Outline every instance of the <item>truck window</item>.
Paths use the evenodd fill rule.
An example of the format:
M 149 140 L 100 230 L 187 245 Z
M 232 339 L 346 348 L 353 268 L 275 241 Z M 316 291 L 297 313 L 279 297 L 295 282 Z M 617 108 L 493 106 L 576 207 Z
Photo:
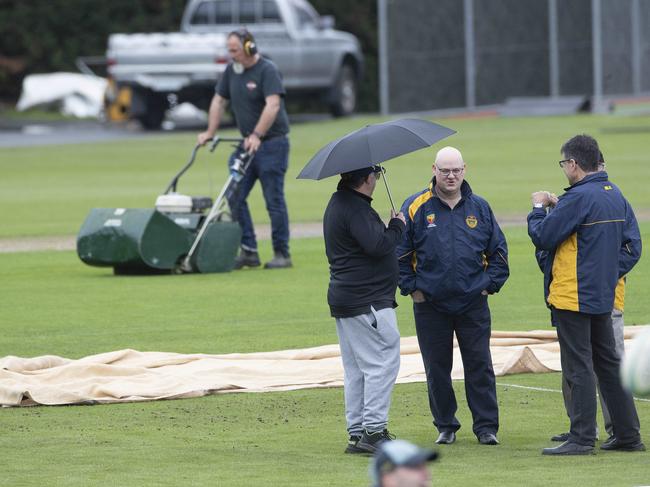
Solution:
M 216 8 L 215 23 L 218 24 L 233 24 L 233 6 L 231 0 L 217 0 L 215 3 Z
M 275 0 L 262 0 L 261 18 L 261 22 L 266 23 L 277 23 L 281 22 L 280 14 Z
M 312 11 L 305 5 L 299 0 L 294 0 L 293 5 L 295 11 L 297 15 L 298 23 L 300 28 L 311 27 L 315 27 L 317 24 L 317 20 L 315 12 Z
M 251 24 L 256 22 L 256 0 L 240 0 L 239 5 L 239 24 Z
M 192 16 L 190 23 L 194 25 L 206 25 L 210 23 L 210 18 L 211 2 L 205 1 L 200 3 L 199 3 Z

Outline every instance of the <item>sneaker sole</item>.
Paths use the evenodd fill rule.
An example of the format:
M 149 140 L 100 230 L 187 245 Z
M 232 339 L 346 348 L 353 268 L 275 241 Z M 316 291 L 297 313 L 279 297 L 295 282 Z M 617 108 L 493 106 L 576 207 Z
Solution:
M 542 455 L 553 456 L 572 456 L 589 455 L 593 455 L 595 454 L 595 450 L 590 450 L 582 451 L 578 451 L 563 453 L 550 453 L 542 451 Z
M 642 446 L 630 447 L 607 448 L 603 448 L 602 445 L 600 449 L 604 451 L 611 451 L 616 452 L 614 451 L 627 452 L 643 452 L 647 450 L 643 444 Z
M 357 447 L 357 446 L 350 445 L 345 449 L 344 453 L 349 454 L 367 454 L 370 452 L 368 452 Z
M 358 449 L 364 452 L 365 453 L 373 454 L 377 451 L 377 447 L 373 445 L 367 443 L 363 443 L 359 442 L 356 447 Z

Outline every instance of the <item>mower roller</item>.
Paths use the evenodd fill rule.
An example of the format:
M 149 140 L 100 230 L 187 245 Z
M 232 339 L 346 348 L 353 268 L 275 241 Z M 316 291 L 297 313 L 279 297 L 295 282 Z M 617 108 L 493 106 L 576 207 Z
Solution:
M 220 142 L 236 142 L 237 152 L 229 169 L 229 175 L 214 203 L 210 197 L 190 197 L 176 192 L 178 181 L 193 164 L 201 145 L 195 145 L 189 160 L 170 182 L 164 193 L 157 198 L 154 209 L 131 208 L 92 208 L 77 236 L 77 252 L 80 259 L 88 265 L 113 268 L 115 274 L 129 274 L 200 273 L 227 272 L 232 270 L 241 238 L 241 229 L 238 223 L 232 220 L 227 201 L 237 189 L 254 156 L 245 151 L 240 138 L 222 138 L 217 136 L 210 142 L 210 152 L 214 152 Z

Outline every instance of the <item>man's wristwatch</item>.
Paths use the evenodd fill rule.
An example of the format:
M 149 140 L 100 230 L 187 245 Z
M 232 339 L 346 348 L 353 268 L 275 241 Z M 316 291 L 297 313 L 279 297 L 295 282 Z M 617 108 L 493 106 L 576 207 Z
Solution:
M 253 131 L 251 134 L 251 135 L 255 135 L 260 141 L 263 140 L 263 135 L 257 131 Z

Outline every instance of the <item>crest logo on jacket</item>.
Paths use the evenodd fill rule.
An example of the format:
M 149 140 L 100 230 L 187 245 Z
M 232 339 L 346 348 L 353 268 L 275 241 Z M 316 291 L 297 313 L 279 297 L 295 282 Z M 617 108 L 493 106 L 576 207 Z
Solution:
M 478 223 L 477 219 L 474 215 L 471 215 L 467 216 L 465 221 L 466 221 L 467 226 L 472 229 L 476 227 Z
M 246 84 L 247 89 L 250 91 L 252 91 L 256 89 L 257 87 L 257 83 L 256 85 L 255 81 L 248 81 Z
M 426 216 L 427 224 L 428 222 L 427 228 L 429 228 L 436 227 L 435 222 L 435 217 L 436 219 L 435 213 L 431 213 Z

